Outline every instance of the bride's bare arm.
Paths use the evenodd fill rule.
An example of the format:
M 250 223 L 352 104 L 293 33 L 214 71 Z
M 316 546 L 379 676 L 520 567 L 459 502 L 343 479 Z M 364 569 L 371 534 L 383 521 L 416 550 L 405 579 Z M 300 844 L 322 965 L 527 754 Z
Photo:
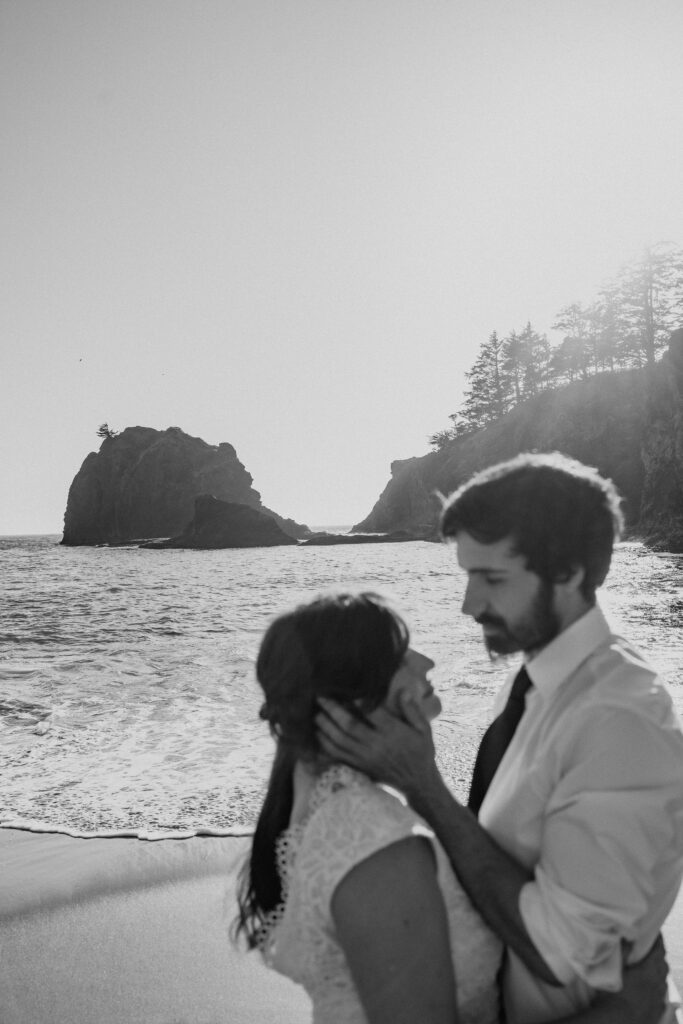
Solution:
M 446 912 L 437 882 L 434 856 L 429 839 L 411 836 L 389 845 L 355 866 L 339 883 L 332 898 L 331 910 L 338 936 L 368 1020 L 370 1024 L 457 1024 L 459 1020 Z

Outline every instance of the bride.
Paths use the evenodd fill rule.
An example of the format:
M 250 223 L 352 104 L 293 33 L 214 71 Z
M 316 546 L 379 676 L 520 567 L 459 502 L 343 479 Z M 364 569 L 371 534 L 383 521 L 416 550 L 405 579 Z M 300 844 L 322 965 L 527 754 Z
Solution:
M 434 662 L 410 647 L 407 625 L 378 595 L 364 593 L 323 596 L 276 618 L 265 633 L 255 668 L 265 699 L 261 712 L 277 741 L 271 775 L 240 886 L 235 934 L 243 934 L 251 948 L 259 948 L 267 964 L 305 987 L 313 1002 L 313 1024 L 499 1024 L 501 1011 L 496 980 L 503 953 L 502 945 L 472 906 L 433 833 L 399 793 L 343 765 L 327 762 L 318 749 L 314 721 L 319 697 L 331 698 L 362 717 L 380 705 L 397 710 L 399 695 L 409 692 L 420 701 L 426 717 L 433 720 L 442 708 L 427 676 Z M 564 1019 L 567 1024 L 645 1024 L 657 1016 L 662 975 L 654 955 L 643 965 L 626 972 L 623 992 L 600 996 L 592 1008 Z

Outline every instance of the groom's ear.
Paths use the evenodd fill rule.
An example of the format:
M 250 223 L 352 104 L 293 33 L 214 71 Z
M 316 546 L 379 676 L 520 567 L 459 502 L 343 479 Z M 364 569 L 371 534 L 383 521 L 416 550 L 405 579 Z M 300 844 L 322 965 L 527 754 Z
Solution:
M 578 566 L 573 569 L 571 574 L 566 581 L 568 586 L 572 592 L 581 592 L 586 573 L 584 566 Z
M 553 585 L 553 604 L 555 612 L 559 617 L 560 622 L 568 623 L 572 621 L 585 611 L 587 602 L 582 587 L 585 577 L 585 569 L 582 565 L 573 569 L 562 579 L 556 581 Z
M 561 588 L 567 593 L 580 591 L 585 577 L 585 567 L 581 565 L 576 565 L 566 572 L 558 575 L 553 582 L 553 588 Z

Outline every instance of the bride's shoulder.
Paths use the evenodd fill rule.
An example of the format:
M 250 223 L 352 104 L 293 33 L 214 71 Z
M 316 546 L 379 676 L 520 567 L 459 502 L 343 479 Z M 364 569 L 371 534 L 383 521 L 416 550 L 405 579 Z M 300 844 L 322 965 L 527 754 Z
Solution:
M 392 788 L 376 783 L 366 776 L 346 766 L 338 765 L 331 768 L 321 776 L 312 795 L 309 811 L 308 830 L 313 837 L 321 832 L 336 835 L 347 844 L 353 836 L 360 838 L 364 847 L 371 836 L 380 837 L 386 834 L 387 842 L 422 830 L 423 822 L 409 806 L 402 794 Z
M 417 835 L 431 835 L 401 797 L 394 791 L 378 785 L 364 775 L 342 766 L 334 766 L 319 778 L 311 795 L 307 817 L 281 837 L 281 870 L 288 880 L 295 877 L 308 895 L 307 902 L 320 907 L 325 914 L 329 913 L 329 904 L 336 885 L 357 864 L 396 842 Z

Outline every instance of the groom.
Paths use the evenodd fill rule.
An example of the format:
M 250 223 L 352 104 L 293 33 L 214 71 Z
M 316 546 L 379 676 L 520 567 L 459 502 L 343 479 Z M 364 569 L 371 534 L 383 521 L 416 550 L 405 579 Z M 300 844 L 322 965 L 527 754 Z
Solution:
M 606 577 L 622 523 L 616 488 L 593 470 L 563 456 L 526 454 L 477 474 L 446 501 L 441 518 L 441 535 L 456 544 L 458 561 L 468 578 L 462 611 L 481 625 L 491 657 L 523 652 L 523 667 L 504 684 L 476 759 L 468 808 L 454 798 L 436 767 L 430 728 L 415 706 L 404 707 L 405 721 L 378 710 L 367 727 L 332 704 L 318 718 L 325 751 L 400 789 L 434 829 L 472 901 L 507 946 L 503 991 L 508 1024 L 526 1024 L 564 1017 L 589 1004 L 596 990 L 617 990 L 621 983 L 623 939 L 633 944 L 630 960 L 638 961 L 652 945 L 676 897 L 683 872 L 683 736 L 666 690 L 638 652 L 612 633 L 596 601 L 596 591 Z

